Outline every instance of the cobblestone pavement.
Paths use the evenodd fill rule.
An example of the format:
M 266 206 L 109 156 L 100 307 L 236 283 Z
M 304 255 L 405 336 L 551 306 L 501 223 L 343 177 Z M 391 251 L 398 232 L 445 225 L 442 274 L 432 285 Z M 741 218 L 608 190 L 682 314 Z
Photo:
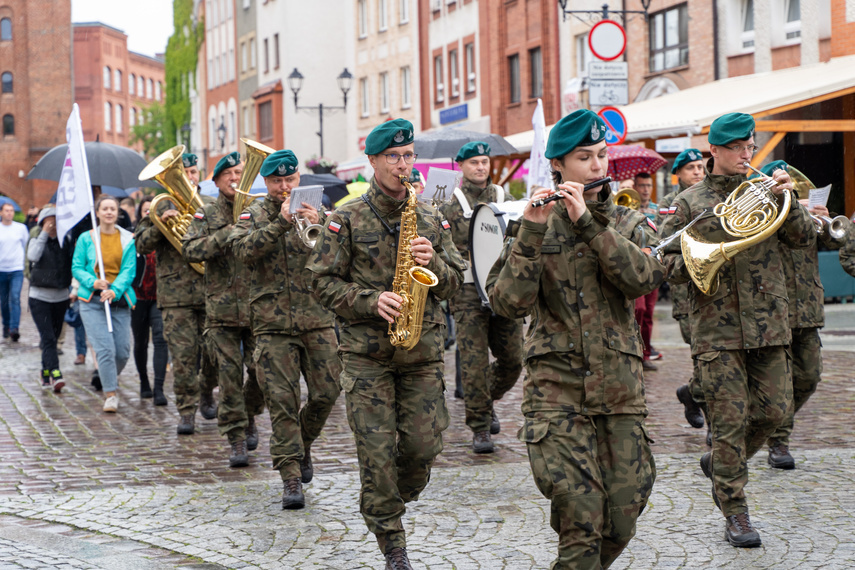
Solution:
M 197 418 L 196 436 L 176 436 L 177 415 L 173 403 L 161 409 L 140 398 L 132 361 L 120 379 L 120 414 L 101 413 L 101 396 L 90 389 L 91 355 L 86 366 L 73 366 L 73 338 L 68 337 L 62 362 L 68 384 L 60 396 L 40 389 L 38 339 L 29 314 L 23 314 L 21 343 L 0 343 L 0 568 L 383 568 L 382 559 L 359 514 L 355 451 L 340 399 L 312 453 L 317 475 L 306 491 L 308 506 L 304 511 L 281 511 L 279 475 L 271 471 L 265 434 L 271 433 L 267 417 L 259 419 L 262 441 L 246 469 L 227 468 L 228 447 L 211 422 Z M 690 375 L 690 357 L 663 305 L 657 308 L 656 345 L 666 356 L 646 379 L 658 474 L 650 506 L 640 519 L 637 535 L 614 568 L 855 568 L 855 441 L 855 386 L 852 382 L 855 351 L 824 351 L 825 375 L 817 393 L 800 413 L 791 447 L 799 465 L 794 472 L 769 470 L 762 453 L 752 460 L 748 491 L 752 517 L 764 540 L 763 548 L 749 550 L 733 549 L 723 540 L 723 520 L 715 511 L 696 459 L 705 448 L 703 431 L 688 427 L 673 391 Z M 411 505 L 405 518 L 411 558 L 418 568 L 546 568 L 555 555 L 556 536 L 548 524 L 549 506 L 532 484 L 524 445 L 516 441 L 521 391 L 519 385 L 497 404 L 502 423 L 495 455 L 473 455 L 461 401 L 448 396 L 453 420 L 431 481 L 420 501 Z M 855 327 L 855 310 L 836 305 L 834 324 L 822 337 L 844 339 Z

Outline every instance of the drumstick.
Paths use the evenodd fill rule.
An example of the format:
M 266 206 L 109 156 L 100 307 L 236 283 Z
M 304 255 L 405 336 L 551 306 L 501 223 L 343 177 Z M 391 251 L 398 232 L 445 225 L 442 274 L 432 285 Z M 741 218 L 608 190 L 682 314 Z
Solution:
M 556 193 L 546 198 L 541 198 L 532 202 L 532 207 L 541 207 L 548 203 L 562 198 L 562 194 Z M 612 181 L 612 177 L 606 177 L 584 185 L 583 192 L 585 192 L 594 188 L 608 184 Z

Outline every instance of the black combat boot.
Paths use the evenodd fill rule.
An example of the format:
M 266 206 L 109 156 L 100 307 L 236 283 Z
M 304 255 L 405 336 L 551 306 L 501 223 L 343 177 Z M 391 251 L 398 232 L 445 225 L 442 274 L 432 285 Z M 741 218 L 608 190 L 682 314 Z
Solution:
M 302 509 L 305 505 L 305 500 L 300 479 L 296 478 L 292 478 L 282 482 L 283 484 L 282 509 Z
M 218 406 L 213 394 L 213 389 L 203 389 L 200 395 L 200 410 L 202 417 L 208 420 L 215 419 L 217 416 Z
M 304 441 L 304 456 L 300 463 L 301 475 L 301 479 L 302 483 L 310 483 L 313 478 L 313 467 L 310 449 L 311 444 L 306 444 Z
M 401 547 L 392 549 L 389 553 L 385 553 L 386 565 L 385 570 L 413 570 L 407 555 L 406 548 L 399 548 Z
M 181 415 L 177 430 L 177 435 L 190 435 L 194 434 L 195 428 L 195 413 L 191 413 L 189 414 Z
M 491 416 L 490 433 L 494 435 L 500 433 L 500 423 L 496 413 L 495 408 L 492 411 Z
M 164 394 L 163 390 L 164 378 L 159 378 L 161 379 L 156 378 L 155 383 L 153 397 L 155 406 L 166 406 L 168 402 Z
M 760 536 L 751 523 L 748 513 L 741 513 L 726 517 L 726 529 L 725 536 L 727 540 L 732 546 L 744 548 L 759 547 L 761 544 Z
M 789 470 L 794 469 L 795 465 L 794 459 L 789 452 L 788 446 L 779 442 L 769 448 L 768 462 L 771 467 L 779 469 Z
M 481 431 L 475 433 L 473 437 L 473 449 L 475 453 L 493 453 L 494 449 L 493 443 L 491 439 L 489 431 Z
M 248 425 L 245 429 L 246 441 L 246 446 L 249 451 L 253 451 L 257 448 L 259 440 L 258 437 L 258 432 L 255 420 L 255 416 L 250 416 Z
M 704 427 L 704 417 L 699 406 L 692 397 L 688 385 L 682 385 L 676 392 L 679 401 L 683 404 L 685 417 L 689 424 L 694 428 L 699 429 Z
M 248 466 L 249 462 L 246 442 L 244 439 L 231 443 L 231 453 L 229 459 L 229 463 L 232 468 Z

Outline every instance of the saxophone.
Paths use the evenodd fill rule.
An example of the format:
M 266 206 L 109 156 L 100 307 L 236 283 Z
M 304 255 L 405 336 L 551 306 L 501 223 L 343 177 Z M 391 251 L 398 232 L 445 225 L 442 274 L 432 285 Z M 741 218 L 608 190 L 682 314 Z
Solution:
M 390 343 L 394 346 L 410 350 L 418 344 L 422 331 L 423 314 L 429 289 L 438 283 L 438 279 L 434 273 L 423 267 L 415 264 L 412 254 L 410 242 L 418 237 L 417 228 L 417 197 L 415 191 L 408 181 L 408 176 L 399 176 L 400 181 L 408 191 L 407 205 L 401 216 L 395 275 L 391 291 L 402 298 L 399 316 L 389 326 Z

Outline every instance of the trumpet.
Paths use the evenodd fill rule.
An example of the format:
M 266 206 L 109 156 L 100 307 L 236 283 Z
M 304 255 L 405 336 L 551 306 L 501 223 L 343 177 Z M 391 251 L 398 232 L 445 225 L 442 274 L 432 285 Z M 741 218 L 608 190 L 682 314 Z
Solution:
M 323 226 L 316 224 L 307 224 L 305 219 L 301 216 L 295 214 L 294 218 L 294 222 L 300 238 L 307 247 L 312 248 L 314 247 L 318 238 L 323 230 Z
M 841 240 L 846 236 L 847 230 L 850 223 L 849 219 L 845 216 L 840 215 L 833 218 L 825 216 L 816 216 L 810 213 L 810 215 L 816 226 L 817 235 L 822 235 L 826 234 L 831 238 L 835 240 Z

